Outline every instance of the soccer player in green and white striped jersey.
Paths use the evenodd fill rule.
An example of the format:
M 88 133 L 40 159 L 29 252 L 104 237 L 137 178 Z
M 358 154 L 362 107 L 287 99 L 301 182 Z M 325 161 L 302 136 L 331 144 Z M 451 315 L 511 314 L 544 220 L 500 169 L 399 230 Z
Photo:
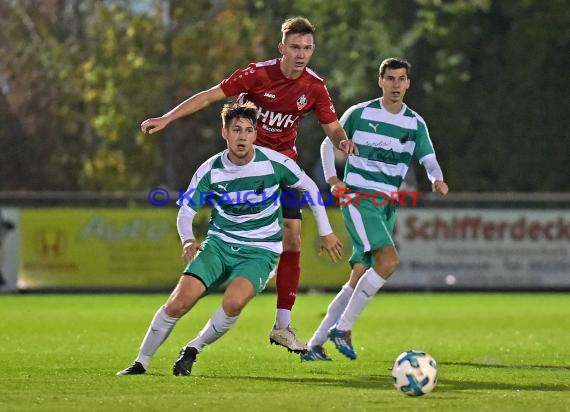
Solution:
M 222 135 L 227 141 L 227 149 L 212 157 L 200 166 L 194 175 L 187 191 L 178 201 L 180 208 L 177 221 L 178 230 L 183 246 L 183 256 L 188 265 L 166 304 L 157 311 L 143 340 L 139 353 L 133 365 L 117 373 L 119 375 L 133 375 L 145 373 L 152 357 L 171 332 L 177 322 L 203 296 L 229 280 L 221 305 L 197 336 L 183 348 L 173 367 L 173 375 L 189 375 L 197 355 L 205 346 L 214 342 L 230 329 L 249 300 L 262 290 L 274 269 L 282 249 L 282 226 L 279 201 L 280 184 L 306 191 L 312 201 L 308 202 L 316 219 L 322 247 L 335 262 L 341 257 L 342 245 L 332 230 L 323 205 L 318 202 L 319 191 L 315 183 L 288 157 L 270 149 L 255 146 L 257 109 L 252 103 L 224 105 Z M 212 214 L 205 241 L 201 243 L 195 239 L 191 224 L 198 210 L 205 205 L 213 206 Z
M 341 208 L 344 222 L 353 244 L 353 250 L 349 262 L 352 268 L 349 280 L 330 304 L 323 320 L 308 343 L 309 351 L 300 355 L 303 360 L 330 360 L 322 347 L 328 337 L 340 352 L 352 360 L 357 357 L 351 342 L 351 331 L 354 323 L 369 301 L 398 267 L 398 256 L 392 237 L 396 214 L 394 202 L 383 200 L 392 199 L 402 183 L 408 169 L 412 156 L 416 156 L 425 169 L 432 184 L 432 191 L 447 195 L 448 188 L 437 160 L 425 121 L 402 101 L 410 85 L 410 75 L 411 65 L 404 59 L 390 58 L 383 61 L 380 66 L 378 83 L 383 92 L 382 97 L 353 106 L 339 119 L 349 139 L 355 143 L 359 154 L 348 157 L 345 169 L 344 182 L 337 178 L 334 166 L 334 148 L 327 137 L 320 148 L 326 178 L 334 193 L 344 190 L 343 199 L 348 200 Z M 355 201 L 356 192 L 370 195 L 381 194 L 376 200 Z

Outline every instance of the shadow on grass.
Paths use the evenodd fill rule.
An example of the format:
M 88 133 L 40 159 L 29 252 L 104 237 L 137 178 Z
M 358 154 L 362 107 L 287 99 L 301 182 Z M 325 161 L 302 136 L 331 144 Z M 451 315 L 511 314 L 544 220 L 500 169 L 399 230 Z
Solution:
M 201 378 L 212 379 L 246 380 L 282 383 L 291 383 L 324 386 L 336 386 L 348 388 L 367 389 L 372 389 L 384 391 L 393 391 L 393 386 L 391 385 L 392 379 L 390 375 L 369 375 L 340 379 L 313 377 L 283 377 L 251 376 L 201 376 Z M 502 382 L 482 381 L 469 381 L 444 379 L 440 381 L 437 392 L 448 392 L 468 390 L 527 391 L 562 392 L 566 392 L 570 391 L 570 386 L 561 384 L 522 384 Z
M 335 386 L 350 388 L 389 390 L 394 390 L 391 384 L 392 378 L 388 375 L 368 375 L 345 379 L 324 378 L 316 377 L 295 377 L 241 376 L 231 375 L 233 376 L 201 376 L 202 378 L 211 379 L 223 379 L 234 380 L 238 379 L 255 381 L 259 381 L 281 383 L 293 383 L 306 385 Z M 390 382 L 390 386 L 385 384 Z
M 481 368 L 490 368 L 509 369 L 526 370 L 563 371 L 570 371 L 570 366 L 540 365 L 516 365 L 494 364 L 489 364 L 466 362 L 442 362 L 438 364 L 443 366 L 447 365 L 456 366 L 465 366 Z
M 570 392 L 570 386 L 561 384 L 543 384 L 539 383 L 533 384 L 522 384 L 502 382 L 490 382 L 468 381 L 463 381 L 446 379 L 439 384 L 438 390 L 442 392 L 451 391 L 474 390 L 490 390 L 513 391 L 530 391 L 553 392 Z
M 389 367 L 385 373 L 358 376 L 344 377 L 336 371 L 319 370 L 315 372 L 319 376 L 266 376 L 241 374 L 215 375 L 199 374 L 192 376 L 199 379 L 258 381 L 274 383 L 286 383 L 325 387 L 337 387 L 363 389 L 371 389 L 381 391 L 393 391 L 392 380 Z M 522 383 L 467 380 L 454 380 L 441 375 L 437 393 L 450 393 L 464 391 L 531 391 L 554 392 L 570 392 L 570 385 L 564 384 L 536 383 Z M 490 368 L 521 370 L 570 371 L 570 367 L 546 365 L 520 365 L 488 364 L 469 362 L 447 362 L 440 363 L 441 367 L 452 366 L 482 368 Z M 149 373 L 156 376 L 169 375 L 160 373 Z

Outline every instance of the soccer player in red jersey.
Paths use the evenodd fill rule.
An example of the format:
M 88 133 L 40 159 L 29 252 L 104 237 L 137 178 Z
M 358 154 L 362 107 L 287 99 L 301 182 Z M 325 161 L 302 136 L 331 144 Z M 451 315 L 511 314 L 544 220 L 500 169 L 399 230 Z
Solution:
M 257 124 L 257 145 L 273 149 L 293 159 L 297 160 L 296 142 L 299 119 L 313 110 L 324 131 L 336 147 L 351 155 L 356 150 L 353 142 L 348 140 L 344 130 L 339 122 L 324 80 L 306 66 L 314 51 L 314 27 L 304 16 L 286 19 L 282 25 L 282 39 L 278 46 L 281 58 L 250 64 L 245 68 L 236 70 L 233 74 L 213 87 L 195 94 L 162 116 L 145 120 L 140 124 L 143 132 L 152 134 L 162 129 L 175 119 L 197 112 L 212 103 L 239 94 L 239 100 L 253 102 L 259 109 Z M 302 352 L 307 349 L 306 344 L 298 340 L 290 325 L 292 308 L 295 302 L 300 276 L 301 193 L 285 188 L 286 196 L 282 209 L 284 220 L 283 249 L 276 274 L 277 298 L 277 310 L 276 321 L 270 336 L 271 343 L 281 345 L 294 352 Z

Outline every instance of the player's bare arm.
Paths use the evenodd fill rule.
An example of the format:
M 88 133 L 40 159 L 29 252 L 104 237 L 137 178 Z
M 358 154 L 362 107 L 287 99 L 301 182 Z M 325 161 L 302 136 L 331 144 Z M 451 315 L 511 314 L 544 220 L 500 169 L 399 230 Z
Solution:
M 161 117 L 145 119 L 141 124 L 141 130 L 146 133 L 152 134 L 161 130 L 167 126 L 172 121 L 184 116 L 189 115 L 202 109 L 212 103 L 226 98 L 226 97 L 219 84 L 209 89 L 198 93 L 197 93 L 184 101 Z
M 321 124 L 322 127 L 326 134 L 332 142 L 335 147 L 341 150 L 350 155 L 353 154 L 358 156 L 358 151 L 355 144 L 350 140 L 348 140 L 345 132 L 342 126 L 338 120 L 328 124 Z
M 341 259 L 342 255 L 342 250 L 343 246 L 339 239 L 333 232 L 329 234 L 321 237 L 321 241 L 320 248 L 321 251 L 326 251 L 331 259 L 335 263 Z
M 202 242 L 199 242 L 194 239 L 186 241 L 183 245 L 183 246 L 182 259 L 183 257 L 185 263 L 188 263 L 193 260 L 198 252 L 199 251 L 203 249 L 201 243 Z
M 436 192 L 442 195 L 443 196 L 447 195 L 449 190 L 447 184 L 443 181 L 435 181 L 432 185 L 432 192 Z

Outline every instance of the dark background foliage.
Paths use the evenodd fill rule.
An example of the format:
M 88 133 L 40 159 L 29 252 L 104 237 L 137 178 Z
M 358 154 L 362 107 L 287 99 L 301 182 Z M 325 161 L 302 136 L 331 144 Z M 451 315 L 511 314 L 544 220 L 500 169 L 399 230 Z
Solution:
M 254 1 L 236 0 L 106 0 L 0 0 L 0 190 L 147 190 L 154 186 L 185 187 L 196 166 L 225 146 L 220 136 L 219 103 L 174 123 L 164 131 L 151 137 L 140 134 L 139 123 L 147 117 L 160 115 L 190 95 L 210 87 L 249 62 L 276 58 L 282 19 L 304 14 L 317 26 L 317 48 L 310 66 L 326 78 L 339 115 L 353 104 L 379 96 L 376 70 L 384 57 L 403 56 L 413 63 L 412 84 L 406 102 L 426 120 L 447 180 L 454 191 L 570 191 L 570 181 L 565 165 L 570 160 L 568 118 L 570 47 L 570 14 L 565 0 L 327 0 Z M 324 136 L 315 119 L 311 115 L 303 121 L 298 142 L 301 165 L 311 174 L 319 160 L 318 148 Z M 423 171 L 419 170 L 419 181 L 425 186 Z

